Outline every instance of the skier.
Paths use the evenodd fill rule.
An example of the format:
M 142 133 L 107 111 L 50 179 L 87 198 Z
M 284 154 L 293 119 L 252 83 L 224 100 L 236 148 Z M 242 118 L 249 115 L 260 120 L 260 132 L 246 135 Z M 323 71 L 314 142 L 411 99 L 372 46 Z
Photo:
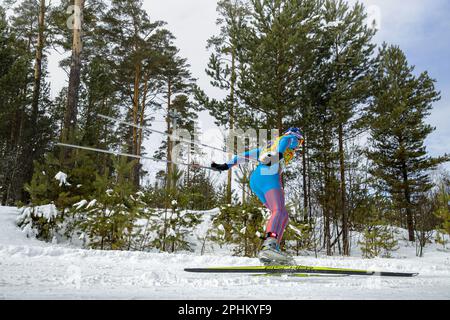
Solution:
M 211 168 L 218 171 L 226 171 L 233 167 L 242 163 L 249 159 L 257 160 L 260 163 L 252 173 L 250 179 L 250 187 L 260 200 L 271 212 L 271 216 L 266 226 L 266 231 L 262 248 L 259 254 L 259 258 L 261 262 L 267 265 L 289 265 L 294 263 L 293 258 L 281 252 L 280 245 L 288 220 L 288 214 L 285 205 L 284 192 L 281 177 L 284 167 L 292 160 L 295 155 L 295 151 L 299 149 L 304 143 L 304 138 L 300 129 L 296 128 L 289 128 L 283 135 L 268 143 L 267 147 L 251 150 L 236 156 L 229 163 L 220 164 L 212 163 Z

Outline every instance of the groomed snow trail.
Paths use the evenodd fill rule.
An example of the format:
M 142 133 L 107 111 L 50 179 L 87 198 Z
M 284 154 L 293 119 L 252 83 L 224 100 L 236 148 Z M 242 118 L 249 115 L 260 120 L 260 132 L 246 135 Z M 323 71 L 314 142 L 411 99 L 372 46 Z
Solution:
M 417 278 L 348 277 L 318 278 L 257 277 L 247 275 L 203 274 L 186 273 L 182 269 L 190 267 L 260 265 L 256 259 L 240 258 L 221 255 L 207 255 L 106 251 L 76 249 L 65 245 L 52 245 L 33 239 L 28 239 L 15 224 L 18 213 L 17 208 L 7 207 L 0 207 L 0 298 L 5 299 L 317 299 L 321 300 L 336 299 L 450 299 L 450 254 L 433 249 L 426 253 L 426 258 L 409 257 L 392 259 L 374 259 L 370 260 L 357 258 L 324 257 L 318 259 L 311 257 L 298 258 L 297 263 L 305 265 L 316 265 L 390 271 L 421 272 Z

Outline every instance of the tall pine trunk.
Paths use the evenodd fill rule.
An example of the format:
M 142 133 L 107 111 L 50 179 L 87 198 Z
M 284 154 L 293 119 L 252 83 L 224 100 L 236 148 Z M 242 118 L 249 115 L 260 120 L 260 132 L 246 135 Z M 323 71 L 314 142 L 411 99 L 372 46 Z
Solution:
M 67 103 L 64 120 L 64 127 L 62 133 L 62 141 L 66 143 L 70 143 L 74 141 L 75 137 L 75 132 L 77 121 L 79 91 L 81 80 L 81 69 L 82 63 L 81 59 L 82 49 L 82 32 L 83 20 L 84 0 L 74 0 L 74 5 L 79 11 L 80 15 L 75 15 L 73 30 L 73 38 L 72 49 L 71 66 L 69 78 Z M 69 148 L 62 148 L 61 159 L 63 161 L 67 160 L 71 152 Z
M 172 107 L 171 102 L 172 88 L 172 84 L 170 78 L 168 81 L 167 110 L 167 115 L 166 120 L 168 136 L 167 137 L 167 169 L 166 186 L 168 190 L 172 189 L 173 170 L 172 157 L 172 143 L 171 136 L 173 133 L 173 129 L 171 125 L 171 117 Z
M 38 138 L 38 128 L 39 106 L 41 90 L 42 74 L 42 64 L 44 45 L 45 15 L 46 11 L 45 0 L 39 0 L 38 32 L 36 46 L 34 69 L 33 89 L 31 105 L 31 113 L 29 125 L 29 130 L 26 134 L 27 143 L 23 146 L 22 163 L 23 176 L 21 184 L 31 181 L 33 173 L 33 162 L 36 158 Z M 25 198 L 25 194 L 21 188 L 16 188 L 15 195 L 15 200 L 22 200 Z
M 147 102 L 148 88 L 148 83 L 149 79 L 146 79 L 145 82 L 144 86 L 143 97 L 141 105 L 141 109 L 140 113 L 139 124 L 142 127 L 144 126 L 145 116 L 145 111 Z M 141 155 L 142 153 L 142 145 L 144 136 L 143 131 L 141 127 L 138 132 L 138 142 L 137 155 Z
M 324 188 L 323 200 L 324 202 L 323 206 L 324 216 L 324 244 L 326 248 L 326 253 L 330 256 L 332 255 L 331 232 L 331 220 L 332 216 L 331 214 L 332 200 L 333 194 L 332 196 L 331 174 L 331 162 L 328 157 L 327 151 L 325 151 L 323 156 L 324 156 L 323 162 Z M 328 128 L 324 127 L 322 132 L 324 144 L 329 146 L 329 141 L 327 137 L 327 129 Z
M 414 221 L 413 212 L 411 208 L 411 196 L 409 188 L 409 182 L 407 169 L 405 163 L 403 163 L 402 166 L 402 171 L 404 187 L 404 199 L 406 203 L 406 209 L 407 223 L 408 235 L 409 241 L 413 242 L 415 241 L 414 226 Z
M 346 205 L 346 191 L 345 170 L 344 137 L 343 125 L 339 123 L 339 151 L 340 173 L 340 178 L 341 208 L 342 228 L 343 254 L 347 256 L 350 255 L 349 236 L 349 230 L 348 215 Z
M 34 77 L 33 87 L 32 110 L 31 118 L 32 132 L 35 133 L 36 129 L 37 120 L 39 112 L 39 101 L 41 90 L 42 65 L 44 42 L 45 18 L 46 9 L 45 4 L 45 0 L 40 0 L 39 14 L 38 25 L 38 34 L 36 50 L 35 56 Z
M 234 137 L 231 133 L 235 128 L 235 93 L 236 77 L 237 79 L 236 72 L 236 56 L 235 49 L 233 48 L 231 49 L 232 55 L 231 76 L 230 95 L 230 138 L 233 137 L 232 143 L 232 150 L 229 151 L 235 154 L 235 148 Z M 227 178 L 226 201 L 230 205 L 232 201 L 232 183 L 233 171 L 229 169 Z
M 140 88 L 141 70 L 141 66 L 139 62 L 135 66 L 134 88 L 133 103 L 133 111 L 132 115 L 133 119 L 133 124 L 137 125 L 139 124 L 138 120 L 139 114 L 139 100 Z M 132 160 L 136 162 L 134 163 L 132 170 L 132 178 L 134 187 L 138 190 L 140 183 L 140 160 Z M 139 155 L 139 147 L 138 128 L 134 127 L 133 128 L 132 154 Z
M 303 205 L 304 213 L 303 211 L 304 217 L 304 221 L 310 223 L 310 214 L 308 208 L 309 208 L 308 199 L 308 193 L 307 172 L 307 161 L 306 156 L 307 152 L 306 150 L 307 146 L 305 141 L 303 146 L 302 159 L 302 165 L 303 193 Z

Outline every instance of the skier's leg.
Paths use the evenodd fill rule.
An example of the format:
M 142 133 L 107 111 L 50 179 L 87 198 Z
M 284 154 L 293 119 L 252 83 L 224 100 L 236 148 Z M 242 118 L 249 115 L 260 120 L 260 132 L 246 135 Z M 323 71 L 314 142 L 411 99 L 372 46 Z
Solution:
M 262 174 L 260 171 L 255 171 L 250 178 L 250 186 L 252 190 L 266 207 L 271 211 L 271 217 L 267 225 L 266 232 L 270 232 L 275 233 L 279 243 L 281 241 L 288 219 L 288 215 L 285 207 L 284 194 L 281 185 L 281 178 L 279 174 L 269 175 Z
M 268 206 L 271 212 L 271 216 L 266 226 L 266 234 L 270 233 L 274 235 L 277 239 L 278 243 L 280 243 L 282 239 L 288 220 L 288 213 L 285 206 L 284 193 L 281 188 L 275 188 L 266 192 L 264 196 L 265 196 Z
M 267 201 L 267 205 L 272 213 L 266 227 L 266 237 L 262 249 L 258 255 L 261 262 L 266 265 L 295 265 L 295 260 L 289 255 L 280 251 L 280 245 L 288 220 L 288 214 L 285 205 L 283 189 L 279 188 L 272 188 L 265 193 L 265 197 Z
M 260 261 L 266 265 L 291 265 L 296 263 L 290 256 L 285 254 L 280 251 L 279 242 L 282 238 L 287 222 L 288 213 L 285 207 L 284 194 L 280 184 L 280 180 L 278 175 L 274 175 L 270 176 L 266 175 L 256 175 L 253 179 L 254 188 L 263 192 L 266 205 L 271 212 L 271 217 L 267 224 L 266 232 L 272 232 L 272 237 L 267 237 L 259 254 Z

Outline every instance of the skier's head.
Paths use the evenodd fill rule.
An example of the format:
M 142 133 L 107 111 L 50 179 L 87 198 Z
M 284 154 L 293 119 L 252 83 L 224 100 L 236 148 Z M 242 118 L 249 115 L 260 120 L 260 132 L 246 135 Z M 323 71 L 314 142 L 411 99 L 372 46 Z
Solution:
M 283 134 L 286 135 L 293 135 L 297 137 L 301 145 L 302 143 L 303 145 L 304 138 L 303 133 L 300 129 L 295 127 L 291 127 Z

